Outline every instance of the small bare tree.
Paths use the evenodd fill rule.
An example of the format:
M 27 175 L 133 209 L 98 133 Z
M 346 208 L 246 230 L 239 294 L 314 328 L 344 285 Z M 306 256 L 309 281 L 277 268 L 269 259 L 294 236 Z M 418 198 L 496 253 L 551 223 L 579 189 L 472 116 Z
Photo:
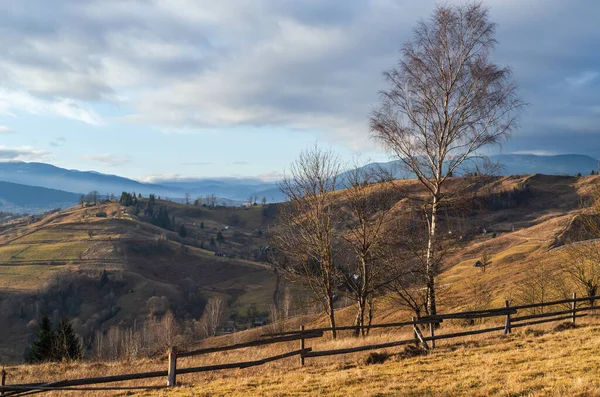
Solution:
M 222 298 L 218 297 L 212 297 L 208 299 L 208 300 L 203 313 L 200 319 L 201 328 L 205 337 L 215 336 L 221 323 L 224 314 L 225 308 L 225 303 Z
M 517 282 L 517 292 L 522 304 L 542 303 L 554 300 L 565 299 L 569 297 L 566 286 L 564 282 L 564 278 L 560 275 L 559 269 L 551 267 L 541 261 L 541 263 L 527 264 L 525 270 L 525 274 L 521 281 Z M 543 313 L 544 307 L 531 308 L 532 314 Z
M 367 306 L 371 314 L 373 299 L 378 290 L 382 289 L 393 277 L 386 266 L 386 255 L 388 251 L 388 241 L 385 233 L 386 227 L 391 218 L 391 211 L 397 201 L 398 190 L 390 180 L 390 176 L 381 169 L 371 169 L 355 165 L 352 170 L 345 172 L 342 183 L 345 189 L 340 196 L 340 207 L 339 212 L 344 228 L 341 233 L 345 252 L 341 272 L 345 279 L 345 286 L 349 289 L 352 299 L 356 302 L 357 311 L 355 322 L 363 336 L 367 333 L 370 321 L 365 325 L 365 317 Z
M 487 267 L 488 266 L 492 263 L 491 256 L 486 250 L 482 255 L 481 260 L 480 258 L 481 268 L 482 272 L 485 272 Z
M 565 248 L 562 269 L 569 277 L 573 281 L 577 288 L 587 296 L 594 297 L 600 292 L 600 249 L 599 242 L 589 241 L 572 244 Z M 590 305 L 594 305 L 595 299 L 590 299 Z
M 338 157 L 330 151 L 315 146 L 303 151 L 291 167 L 289 174 L 279 186 L 288 201 L 280 208 L 280 224 L 272 234 L 272 242 L 277 254 L 271 258 L 276 271 L 281 272 L 291 283 L 300 283 L 310 290 L 327 315 L 333 329 L 332 336 L 336 338 L 334 304 L 340 276 L 335 263 L 336 252 L 335 245 L 335 219 L 336 213 L 334 192 L 337 186 L 337 179 L 340 169 Z
M 522 104 L 518 99 L 509 68 L 500 68 L 489 59 L 495 44 L 495 25 L 488 20 L 488 10 L 478 3 L 459 6 L 438 6 L 428 21 L 419 22 L 410 41 L 406 42 L 402 49 L 402 57 L 397 66 L 384 74 L 391 87 L 381 93 L 381 104 L 373 113 L 370 123 L 372 135 L 393 153 L 427 190 L 429 199 L 426 208 L 428 231 L 426 256 L 428 301 L 427 310 L 430 315 L 436 314 L 435 280 L 440 264 L 435 261 L 435 252 L 439 211 L 444 199 L 444 182 L 458 171 L 458 167 L 466 161 L 477 156 L 480 149 L 488 145 L 499 143 L 515 129 Z

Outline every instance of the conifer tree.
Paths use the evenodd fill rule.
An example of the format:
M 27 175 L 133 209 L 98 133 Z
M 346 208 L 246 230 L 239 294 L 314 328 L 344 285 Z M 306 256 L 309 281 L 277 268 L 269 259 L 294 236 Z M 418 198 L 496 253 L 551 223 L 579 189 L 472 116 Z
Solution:
M 55 357 L 54 352 L 54 333 L 52 329 L 52 323 L 50 319 L 47 315 L 43 315 L 40 323 L 40 327 L 37 333 L 37 339 L 32 343 L 29 359 L 30 362 L 40 362 L 53 361 Z
M 185 238 L 187 236 L 187 232 L 185 227 L 183 223 L 180 225 L 179 232 L 179 236 L 183 238 Z

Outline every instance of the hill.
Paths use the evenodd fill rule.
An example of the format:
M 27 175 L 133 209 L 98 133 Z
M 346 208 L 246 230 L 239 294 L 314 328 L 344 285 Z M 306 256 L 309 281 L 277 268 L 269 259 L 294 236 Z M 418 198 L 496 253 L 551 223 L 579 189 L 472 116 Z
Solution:
M 135 206 L 124 207 L 114 202 L 85 207 L 75 207 L 40 219 L 28 218 L 6 225 L 0 235 L 0 288 L 4 318 L 10 326 L 2 330 L 0 352 L 6 359 L 19 360 L 35 329 L 35 321 L 43 311 L 57 317 L 62 313 L 76 318 L 77 331 L 85 336 L 90 350 L 97 330 L 105 330 L 116 325 L 128 326 L 159 321 L 170 308 L 185 327 L 193 330 L 208 297 L 220 296 L 228 305 L 225 316 L 243 326 L 261 313 L 266 316 L 276 288 L 281 288 L 268 269 L 253 260 L 261 258 L 261 248 L 268 244 L 269 228 L 277 225 L 278 204 L 245 208 L 218 207 L 212 208 L 158 201 L 156 206 L 165 206 L 171 225 L 169 230 L 156 226 L 156 220 L 143 214 L 149 200 L 139 199 L 140 212 L 135 216 Z M 473 230 L 459 248 L 448 255 L 438 282 L 440 289 L 439 303 L 441 311 L 501 306 L 506 298 L 521 299 L 520 289 L 524 282 L 538 276 L 539 269 L 554 270 L 561 262 L 560 247 L 573 224 L 572 220 L 583 212 L 581 205 L 589 202 L 592 191 L 600 180 L 597 176 L 577 177 L 534 175 L 474 179 L 471 189 L 480 206 L 459 219 L 464 230 Z M 290 315 L 311 315 L 302 319 L 309 326 L 326 326 L 326 320 L 318 315 L 319 311 L 305 301 L 302 290 L 292 289 Z M 392 294 L 377 300 L 374 322 L 404 321 L 410 314 L 400 309 Z M 351 325 L 354 320 L 355 310 L 342 298 L 338 303 L 338 325 Z M 486 251 L 491 255 L 491 264 L 485 273 L 473 265 Z M 414 180 L 391 181 L 404 189 L 420 190 Z M 453 178 L 448 185 L 450 189 L 462 189 L 462 178 Z M 187 235 L 184 239 L 175 232 L 182 223 Z M 300 320 L 293 320 L 289 325 L 295 328 Z M 401 210 L 404 202 L 398 201 L 396 209 Z M 201 337 L 190 331 L 192 340 Z M 565 290 L 572 293 L 572 287 L 565 284 Z M 102 281 L 104 269 L 109 279 Z M 243 333 L 237 333 L 235 339 L 243 338 Z M 344 192 L 335 192 L 341 199 Z
M 0 330 L 0 356 L 3 361 L 21 360 L 35 329 L 35 320 L 44 312 L 57 319 L 62 314 L 76 319 L 76 329 L 89 347 L 98 331 L 105 332 L 113 326 L 129 327 L 150 322 L 171 310 L 180 321 L 198 319 L 208 298 L 219 297 L 225 302 L 227 316 L 237 312 L 242 327 L 246 313 L 259 313 L 268 311 L 274 288 L 274 278 L 262 264 L 248 260 L 264 245 L 265 238 L 258 232 L 266 228 L 271 219 L 263 215 L 263 208 L 200 208 L 159 201 L 155 205 L 168 207 L 170 220 L 178 225 L 182 223 L 189 229 L 188 238 L 182 238 L 175 232 L 154 225 L 149 217 L 132 215 L 133 208 L 110 202 L 75 207 L 43 217 L 27 217 L 4 225 L 0 233 L 0 315 L 5 326 Z M 224 241 L 210 245 L 211 236 L 215 240 L 220 231 Z M 218 257 L 214 251 L 224 252 Z M 148 201 L 141 199 L 142 207 Z

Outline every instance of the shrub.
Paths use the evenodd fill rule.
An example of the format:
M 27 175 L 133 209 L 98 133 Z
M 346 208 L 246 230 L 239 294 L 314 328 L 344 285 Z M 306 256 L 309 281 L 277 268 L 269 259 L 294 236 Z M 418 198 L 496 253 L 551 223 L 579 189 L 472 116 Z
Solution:
M 381 364 L 388 360 L 390 356 L 387 352 L 372 352 L 367 355 L 363 361 L 364 364 L 367 365 L 377 364 Z

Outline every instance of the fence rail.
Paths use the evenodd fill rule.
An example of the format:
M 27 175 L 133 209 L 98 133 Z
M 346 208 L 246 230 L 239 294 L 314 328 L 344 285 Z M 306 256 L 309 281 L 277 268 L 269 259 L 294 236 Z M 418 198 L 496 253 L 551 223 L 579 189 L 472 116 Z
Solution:
M 2 384 L 0 388 L 0 397 L 19 396 L 55 390 L 118 390 L 153 389 L 176 386 L 176 375 L 231 369 L 237 369 L 263 365 L 267 363 L 292 357 L 299 356 L 301 365 L 305 365 L 305 359 L 374 350 L 412 344 L 420 345 L 426 350 L 435 347 L 435 341 L 501 331 L 508 335 L 515 328 L 559 321 L 570 321 L 574 324 L 577 318 L 587 316 L 589 311 L 599 309 L 594 303 L 600 296 L 577 298 L 575 292 L 572 299 L 568 299 L 515 306 L 510 306 L 508 300 L 503 308 L 458 312 L 425 317 L 418 319 L 414 317 L 412 321 L 370 325 L 365 327 L 353 326 L 336 327 L 335 331 L 383 328 L 394 328 L 412 326 L 414 337 L 398 341 L 338 349 L 315 351 L 310 347 L 305 346 L 305 340 L 323 337 L 325 332 L 334 330 L 329 327 L 310 329 L 305 330 L 303 325 L 298 331 L 288 331 L 261 335 L 264 339 L 224 346 L 199 349 L 186 352 L 178 352 L 176 347 L 172 347 L 168 353 L 168 370 L 57 381 L 44 383 L 5 385 L 6 373 L 2 371 Z M 287 342 L 299 341 L 299 349 L 266 358 L 249 361 L 184 368 L 177 368 L 177 359 L 200 355 Z M 435 335 L 435 325 L 447 320 L 487 318 L 490 317 L 505 317 L 505 325 L 453 333 Z M 93 385 L 152 378 L 167 377 L 166 386 L 86 387 Z M 560 310 L 552 312 L 512 316 L 523 310 L 570 304 L 570 309 Z M 430 336 L 424 336 L 419 326 L 429 325 Z M 591 306 L 577 307 L 579 302 L 588 302 Z

